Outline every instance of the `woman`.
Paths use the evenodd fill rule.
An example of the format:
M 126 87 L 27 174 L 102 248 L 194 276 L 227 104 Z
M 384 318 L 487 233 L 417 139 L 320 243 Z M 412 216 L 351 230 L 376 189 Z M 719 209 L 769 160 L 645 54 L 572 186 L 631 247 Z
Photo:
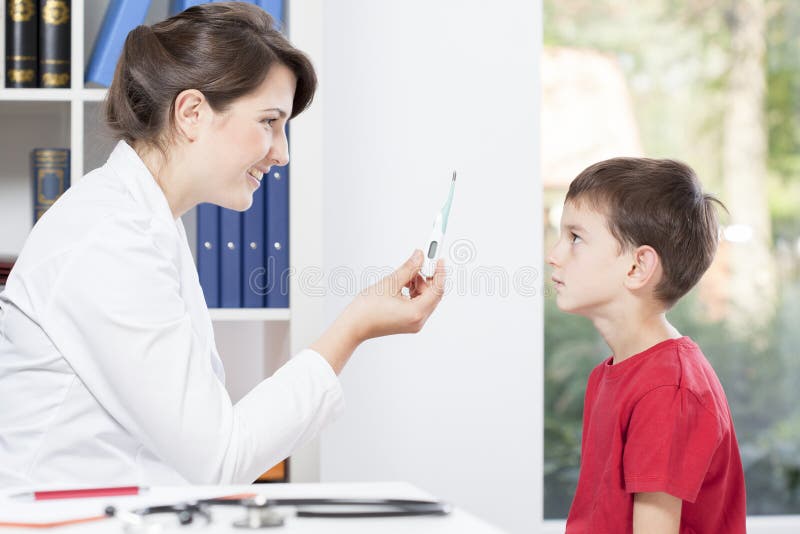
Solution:
M 140 26 L 129 34 L 106 102 L 107 121 L 120 140 L 104 166 L 88 174 L 47 212 L 30 234 L 0 301 L 0 486 L 47 483 L 125 484 L 209 484 L 248 483 L 315 435 L 343 406 L 337 376 L 357 346 L 368 338 L 419 330 L 441 299 L 445 273 L 441 263 L 431 284 L 416 274 L 423 261 L 419 250 L 400 269 L 354 300 L 321 338 L 233 405 L 224 387 L 224 373 L 215 346 L 211 323 L 180 217 L 202 201 L 237 210 L 248 209 L 262 174 L 289 161 L 285 124 L 310 104 L 317 82 L 310 61 L 273 28 L 273 21 L 260 9 L 241 3 L 199 5 L 151 27 Z

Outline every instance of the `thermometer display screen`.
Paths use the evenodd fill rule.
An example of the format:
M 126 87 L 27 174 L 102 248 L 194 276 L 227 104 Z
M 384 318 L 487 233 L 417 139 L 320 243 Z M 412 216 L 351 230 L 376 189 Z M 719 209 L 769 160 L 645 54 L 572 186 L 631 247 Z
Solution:
M 431 259 L 435 258 L 438 242 L 434 241 L 432 241 L 429 248 L 428 253 L 427 255 L 429 259 Z

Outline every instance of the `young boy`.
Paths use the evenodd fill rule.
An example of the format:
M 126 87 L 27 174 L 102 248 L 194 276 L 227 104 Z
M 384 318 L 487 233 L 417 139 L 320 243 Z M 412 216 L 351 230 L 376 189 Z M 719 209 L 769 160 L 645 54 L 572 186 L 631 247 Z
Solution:
M 631 533 L 745 533 L 746 507 L 744 477 L 731 415 L 722 386 L 697 344 L 683 336 L 666 320 L 665 313 L 696 284 L 712 262 L 718 243 L 718 225 L 714 197 L 704 193 L 692 169 L 676 161 L 618 157 L 588 167 L 571 183 L 563 210 L 560 238 L 546 260 L 552 268 L 559 309 L 590 318 L 614 354 L 591 371 L 584 404 L 581 466 L 578 484 L 567 522 L 566 534 Z

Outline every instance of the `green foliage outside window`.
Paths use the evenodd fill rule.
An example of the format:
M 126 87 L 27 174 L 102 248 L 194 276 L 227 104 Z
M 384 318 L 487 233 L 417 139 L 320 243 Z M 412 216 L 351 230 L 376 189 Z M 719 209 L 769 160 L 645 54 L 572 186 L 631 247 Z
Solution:
M 749 514 L 800 514 L 800 228 L 800 3 L 789 0 L 653 0 L 642 2 L 615 0 L 544 0 L 544 45 L 596 50 L 616 59 L 628 82 L 645 156 L 678 158 L 694 166 L 707 189 L 718 193 L 734 215 L 762 211 L 770 223 L 762 244 L 766 256 L 744 268 L 734 255 L 727 260 L 729 270 L 745 269 L 744 280 L 756 280 L 769 274 L 769 289 L 746 300 L 727 302 L 723 316 L 711 313 L 700 289 L 692 290 L 667 316 L 682 334 L 692 337 L 700 345 L 723 383 L 732 411 L 746 475 Z M 611 353 L 588 320 L 559 312 L 552 296 L 545 296 L 545 517 L 565 518 L 577 483 L 584 390 L 590 370 Z M 746 177 L 765 193 L 763 204 L 735 198 L 737 183 L 725 161 L 726 146 L 750 147 L 753 131 L 737 132 L 727 123 L 732 105 L 730 86 L 749 49 L 735 46 L 746 25 L 760 21 L 763 38 L 763 140 L 763 175 Z M 750 96 L 760 94 L 756 82 Z

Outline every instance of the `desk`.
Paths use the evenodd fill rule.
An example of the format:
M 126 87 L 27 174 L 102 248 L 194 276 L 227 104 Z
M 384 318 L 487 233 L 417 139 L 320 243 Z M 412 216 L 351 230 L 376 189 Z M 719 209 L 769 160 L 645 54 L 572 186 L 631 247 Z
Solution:
M 241 486 L 210 486 L 156 487 L 139 496 L 28 502 L 7 498 L 20 490 L 3 489 L 0 493 L 0 522 L 23 521 L 51 521 L 102 514 L 108 504 L 123 510 L 130 510 L 156 504 L 171 504 L 182 501 L 245 493 L 257 493 L 269 498 L 362 498 L 430 499 L 434 497 L 408 483 L 389 482 L 381 483 L 273 484 Z M 220 533 L 262 532 L 296 534 L 302 533 L 393 534 L 502 534 L 501 530 L 486 523 L 455 507 L 451 515 L 439 517 L 371 518 L 341 519 L 287 517 L 284 527 L 270 529 L 250 530 L 232 527 L 233 522 L 243 518 L 244 514 L 239 508 L 214 507 L 212 523 L 202 529 L 195 527 L 179 527 L 164 532 L 183 532 L 187 534 L 198 531 Z M 120 519 L 105 519 L 98 521 L 47 529 L 13 528 L 1 527 L 0 534 L 46 532 L 57 534 L 111 534 L 124 532 Z

